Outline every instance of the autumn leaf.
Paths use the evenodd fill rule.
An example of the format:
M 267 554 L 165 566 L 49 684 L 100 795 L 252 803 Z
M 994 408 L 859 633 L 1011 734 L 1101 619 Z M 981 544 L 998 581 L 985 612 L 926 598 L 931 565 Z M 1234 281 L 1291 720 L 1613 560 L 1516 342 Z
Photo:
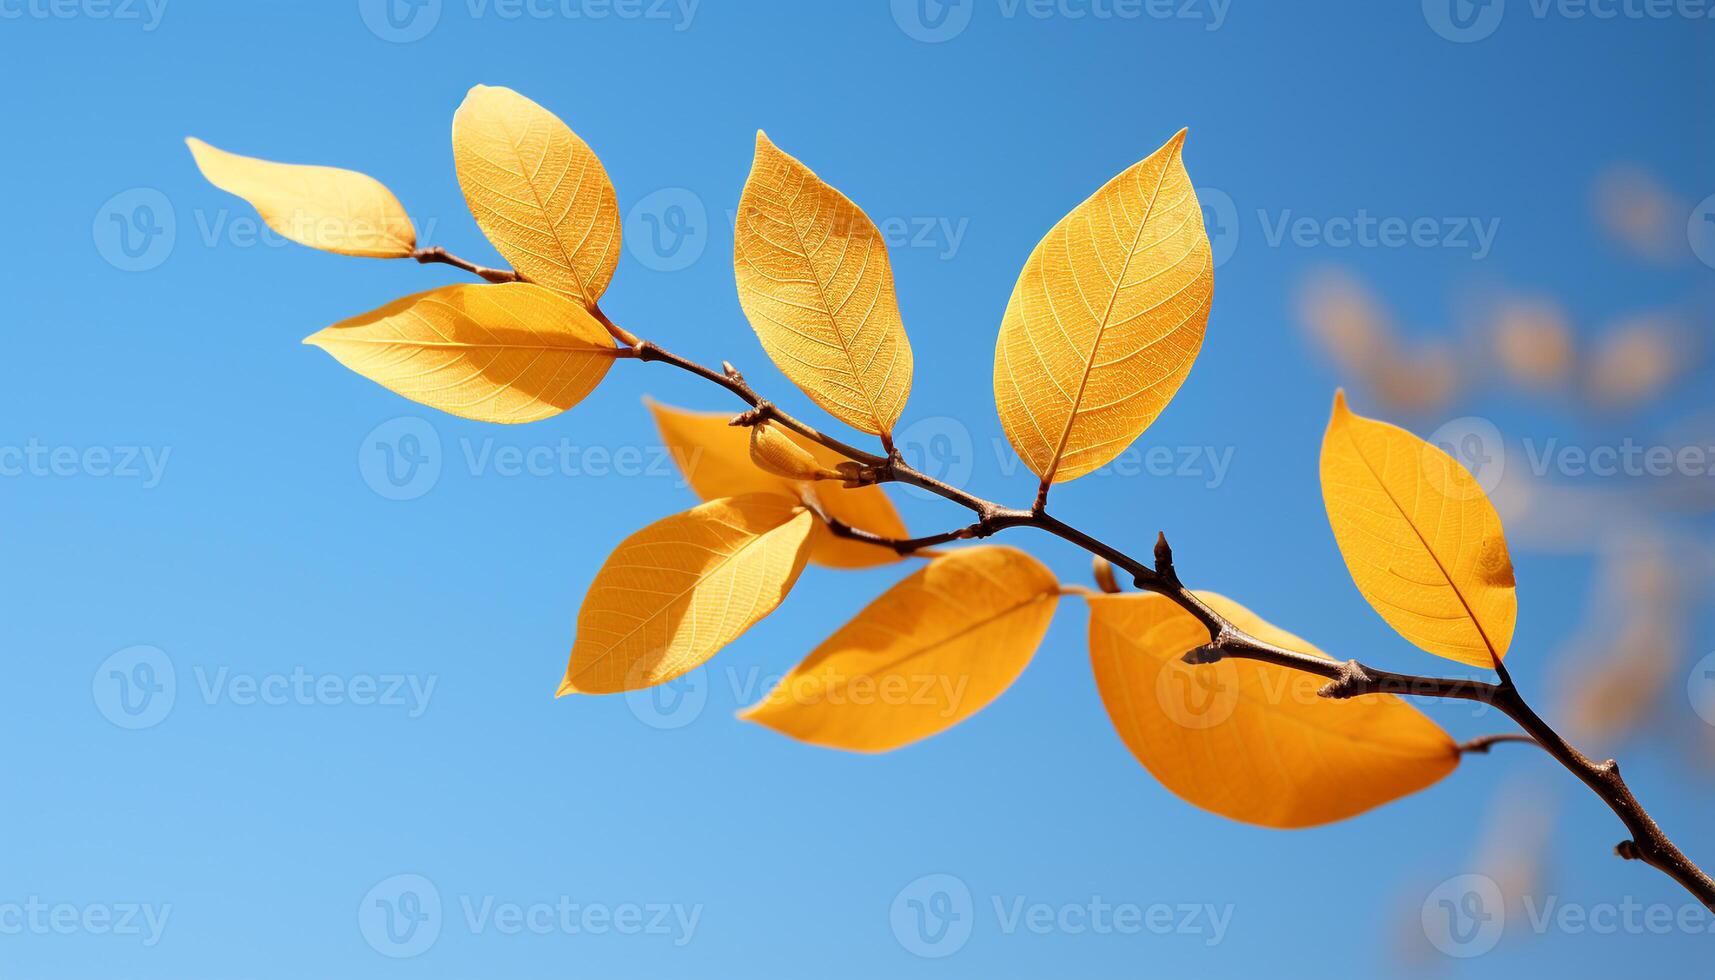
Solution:
M 1121 173 L 1054 226 L 1032 252 L 1017 282 L 1003 318 L 995 355 L 995 392 L 1003 428 L 1016 453 L 1046 483 L 1072 480 L 1109 462 L 1126 449 L 1161 413 L 1187 376 L 1200 348 L 1211 304 L 1213 281 L 1211 253 L 1200 207 L 1182 160 L 1183 130 L 1158 151 Z
M 1518 617 L 1514 573 L 1499 517 L 1479 482 L 1446 452 L 1395 426 L 1353 414 L 1340 391 L 1324 438 L 1320 466 L 1324 501 L 1336 540 L 1357 588 L 1385 621 L 1404 637 L 1430 653 L 1479 667 L 1491 668 L 1507 653 Z
M 860 208 L 758 132 L 753 166 L 740 200 L 735 233 L 735 272 L 741 305 L 766 351 L 783 373 L 837 419 L 869 434 L 890 435 L 909 395 L 913 371 L 913 355 L 900 317 L 886 245 L 876 227 Z
M 453 148 L 458 179 L 471 212 L 490 241 L 521 275 L 593 309 L 611 280 L 619 259 L 621 228 L 615 191 L 598 157 L 560 119 L 527 98 L 505 87 L 473 87 L 453 118 Z
M 212 184 L 251 203 L 268 226 L 286 238 L 314 248 L 346 255 L 391 258 L 410 256 L 416 248 L 415 227 L 396 197 L 383 184 L 362 173 L 332 167 L 284 164 L 225 152 L 193 137 L 185 140 L 202 174 Z
M 614 347 L 605 329 L 583 308 L 543 288 L 525 282 L 496 285 L 454 285 L 405 297 L 374 311 L 328 327 L 306 339 L 304 343 L 320 347 L 350 369 L 406 397 L 454 415 L 486 422 L 525 423 L 557 415 L 578 403 L 601 381 L 614 359 Z
M 697 667 L 779 606 L 802 572 L 815 522 L 808 510 L 791 498 L 769 494 L 753 494 L 712 501 L 652 524 L 622 541 L 597 574 L 579 611 L 576 637 L 560 693 L 598 694 L 640 689 L 667 682 Z
M 885 752 L 937 734 L 975 714 L 999 696 L 1026 667 L 1045 634 L 1057 603 L 1059 584 L 1049 570 L 1026 553 L 998 545 L 962 549 L 939 557 L 879 597 L 781 679 L 770 695 L 739 716 L 810 744 L 862 752 Z
M 684 474 L 692 490 L 705 500 L 756 492 L 770 492 L 795 496 L 812 491 L 824 512 L 848 525 L 887 538 L 905 538 L 909 535 L 894 506 L 878 485 L 847 489 L 828 481 L 807 487 L 804 483 L 761 470 L 753 461 L 746 430 L 728 425 L 730 415 L 718 413 L 695 413 L 651 402 L 650 407 L 664 442 Z M 812 562 L 835 568 L 861 568 L 897 562 L 902 559 L 893 549 L 819 533 L 812 548 Z M 780 432 L 821 465 L 835 469 L 845 460 L 838 453 L 784 430 Z
M 1230 657 L 1209 665 L 1185 665 L 1180 657 L 1210 640 L 1205 626 L 1170 600 L 1154 594 L 1091 595 L 1090 646 L 1097 687 L 1114 727 L 1134 756 L 1170 790 L 1191 804 L 1239 821 L 1282 829 L 1312 826 L 1347 818 L 1432 785 L 1454 769 L 1460 756 L 1451 738 L 1415 708 L 1390 694 L 1339 700 L 1318 697 L 1321 677 L 1282 666 Z M 1323 658 L 1327 655 L 1221 595 L 1199 592 L 1199 598 L 1246 633 L 1269 643 Z

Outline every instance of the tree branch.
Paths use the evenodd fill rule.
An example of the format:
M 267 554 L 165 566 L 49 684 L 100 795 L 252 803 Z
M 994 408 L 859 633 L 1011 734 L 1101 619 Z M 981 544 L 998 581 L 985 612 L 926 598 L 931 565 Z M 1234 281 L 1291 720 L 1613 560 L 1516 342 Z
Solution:
M 411 257 L 423 264 L 439 263 L 448 265 L 473 274 L 492 283 L 504 283 L 525 281 L 523 277 L 514 271 L 488 268 L 480 266 L 453 255 L 441 247 L 421 248 L 412 253 Z
M 907 464 L 889 440 L 884 440 L 885 456 L 857 449 L 802 422 L 760 396 L 729 362 L 718 372 L 629 334 L 596 310 L 595 314 L 625 346 L 616 350 L 616 356 L 671 365 L 727 389 L 751 408 L 733 421 L 741 426 L 773 421 L 843 455 L 872 472 L 876 483 L 897 482 L 917 487 L 969 509 L 979 517 L 975 523 L 937 534 L 907 539 L 888 539 L 834 520 L 816 508 L 833 533 L 908 554 L 951 541 L 984 538 L 1013 527 L 1032 527 L 1061 538 L 1133 576 L 1137 588 L 1164 596 L 1196 618 L 1209 633 L 1210 642 L 1183 655 L 1186 663 L 1205 664 L 1228 658 L 1253 660 L 1311 673 L 1330 680 L 1318 693 L 1333 700 L 1384 694 L 1464 700 L 1493 705 L 1521 726 L 1524 735 L 1486 736 L 1459 746 L 1461 753 L 1484 753 L 1498 741 L 1534 741 L 1590 788 L 1620 819 L 1632 836 L 1614 848 L 1621 858 L 1640 861 L 1666 874 L 1715 912 L 1715 882 L 1673 844 L 1630 792 L 1613 760 L 1596 763 L 1574 748 L 1535 713 L 1515 687 L 1503 663 L 1495 661 L 1498 685 L 1470 679 L 1409 675 L 1380 670 L 1351 659 L 1342 663 L 1275 646 L 1244 633 L 1180 583 L 1166 535 L 1159 533 L 1149 565 L 1046 513 L 1047 482 L 1042 483 L 1030 510 L 1006 508 L 926 475 Z M 434 247 L 415 254 L 418 261 L 450 264 L 495 282 L 518 281 L 516 273 L 483 269 Z

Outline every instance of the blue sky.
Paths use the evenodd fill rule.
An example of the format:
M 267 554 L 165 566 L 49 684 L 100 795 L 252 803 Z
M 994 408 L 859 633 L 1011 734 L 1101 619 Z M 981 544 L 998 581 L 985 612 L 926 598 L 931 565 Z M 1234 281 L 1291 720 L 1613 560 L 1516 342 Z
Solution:
M 1479 856 L 1503 790 L 1548 821 L 1546 896 L 1589 913 L 1623 901 L 1678 911 L 1688 900 L 1662 877 L 1609 856 L 1621 827 L 1567 775 L 1521 746 L 1474 758 L 1431 790 L 1342 825 L 1288 834 L 1241 826 L 1184 805 L 1134 763 L 1108 725 L 1090 677 L 1081 605 L 1067 600 L 1031 668 L 997 704 L 940 738 L 879 758 L 815 750 L 730 717 L 902 570 L 808 573 L 787 605 L 714 660 L 681 700 L 554 698 L 583 590 L 620 537 L 694 500 L 664 459 L 641 400 L 730 410 L 721 393 L 662 368 L 623 364 L 571 414 L 524 428 L 483 427 L 407 403 L 298 342 L 322 326 L 460 276 L 452 270 L 315 253 L 262 234 L 250 209 L 201 181 L 182 142 L 190 134 L 239 153 L 361 169 L 390 185 L 431 244 L 497 262 L 463 205 L 450 161 L 451 113 L 473 83 L 513 86 L 564 117 L 601 155 L 617 187 L 629 244 L 603 308 L 630 329 L 707 363 L 727 358 L 793 410 L 811 407 L 770 365 L 741 316 L 732 280 L 730 222 L 759 128 L 865 207 L 886 231 L 918 373 L 900 442 L 977 493 L 1025 504 L 1034 484 L 1005 449 L 990 390 L 994 334 L 1019 266 L 1045 229 L 1104 181 L 1188 125 L 1186 157 L 1225 250 L 1206 345 L 1187 385 L 1144 440 L 1176 461 L 1093 476 L 1055 491 L 1056 513 L 1140 550 L 1166 528 L 1187 581 L 1227 593 L 1335 654 L 1426 673 L 1450 668 L 1395 638 L 1352 587 L 1326 525 L 1316 479 L 1316 451 L 1340 371 L 1304 336 L 1295 303 L 1307 275 L 1338 264 L 1385 298 L 1412 344 L 1458 337 L 1464 298 L 1506 288 L 1559 296 L 1583 340 L 1637 311 L 1684 310 L 1706 344 L 1712 271 L 1680 234 L 1664 258 L 1641 259 L 1599 228 L 1591 188 L 1618 164 L 1642 168 L 1677 203 L 1676 229 L 1715 188 L 1708 93 L 1715 36 L 1699 8 L 1512 0 L 1485 5 L 1108 0 L 794 3 L 787 0 L 439 0 L 389 11 L 365 2 L 0 0 L 0 68 L 7 90 L 5 273 L 10 364 L 0 491 L 8 505 L 0 727 L 11 745 L 0 829 L 0 977 L 918 976 L 1307 976 L 1682 973 L 1708 960 L 1708 927 L 1601 930 L 1514 913 L 1494 950 L 1459 960 L 1426 947 L 1418 913 L 1448 879 L 1491 872 Z M 1691 662 L 1712 648 L 1715 617 L 1695 613 L 1648 732 L 1617 748 L 1640 795 L 1690 854 L 1715 861 L 1709 770 L 1688 762 L 1687 742 L 1707 741 Z M 1591 446 L 1654 438 L 1699 409 L 1710 378 L 1687 341 L 1688 379 L 1643 410 L 1601 417 L 1486 384 L 1404 422 L 1425 435 L 1456 415 L 1489 419 L 1508 435 Z M 1582 550 L 1515 547 L 1521 606 L 1514 676 L 1549 711 L 1558 654 L 1577 635 L 1600 569 Z M 365 450 L 379 441 L 434 458 L 439 471 L 400 491 Z M 895 494 L 913 530 L 938 531 L 966 519 L 944 503 Z M 1019 533 L 1067 582 L 1089 582 L 1084 555 Z M 1426 708 L 1461 738 L 1505 727 L 1462 706 Z M 1355 233 L 1387 221 L 1428 229 L 1404 243 Z M 1693 513 L 1672 525 L 1682 541 L 1707 541 L 1711 522 Z M 954 931 L 917 931 L 915 901 Z M 142 706 L 135 683 L 174 691 Z

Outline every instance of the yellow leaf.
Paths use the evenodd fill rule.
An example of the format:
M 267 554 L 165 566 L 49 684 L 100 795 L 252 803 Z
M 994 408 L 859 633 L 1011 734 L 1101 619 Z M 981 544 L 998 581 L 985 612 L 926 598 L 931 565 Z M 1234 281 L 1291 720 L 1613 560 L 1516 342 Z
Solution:
M 329 167 L 284 164 L 228 153 L 195 138 L 185 140 L 203 176 L 217 187 L 251 202 L 267 225 L 286 238 L 314 248 L 347 255 L 389 258 L 411 256 L 416 246 L 414 225 L 394 195 L 381 183 L 362 173 Z
M 975 714 L 1007 689 L 1031 659 L 1047 629 L 1057 603 L 1059 584 L 1050 571 L 1028 554 L 1003 546 L 980 546 L 944 554 L 879 597 L 787 674 L 766 698 L 739 716 L 800 740 L 821 746 L 864 752 L 888 751 L 937 734 Z
M 599 159 L 560 119 L 510 88 L 479 86 L 472 88 L 456 113 L 453 125 L 453 148 L 458 179 L 471 212 L 490 241 L 521 275 L 593 309 L 609 284 L 619 259 L 621 228 L 615 192 Z
M 578 403 L 601 381 L 613 360 L 614 347 L 605 329 L 583 308 L 541 287 L 521 282 L 496 285 L 455 285 L 405 297 L 372 312 L 328 327 L 304 340 L 323 349 L 348 368 L 408 398 L 461 417 L 490 422 L 523 423 L 554 416 Z
M 694 413 L 651 402 L 650 406 L 663 440 L 695 493 L 706 500 L 747 493 L 768 492 L 797 496 L 808 489 L 804 484 L 760 470 L 750 458 L 748 437 L 743 430 L 726 424 L 731 416 L 718 413 Z M 904 538 L 910 536 L 893 505 L 878 485 L 847 489 L 825 481 L 814 486 L 815 498 L 828 515 L 854 527 L 888 538 Z M 900 556 L 890 549 L 821 533 L 814 542 L 811 560 L 820 565 L 839 568 L 863 568 L 900 561 Z M 834 451 L 783 429 L 782 433 L 822 465 L 835 468 L 845 459 Z
M 1014 450 L 1045 483 L 1072 480 L 1118 457 L 1156 418 L 1183 383 L 1201 346 L 1212 299 L 1213 278 L 1211 252 L 1200 207 L 1182 160 L 1183 130 L 1158 151 L 1120 174 L 1055 225 L 1033 251 L 1019 278 L 1004 315 L 995 356 L 995 390 L 1001 421 Z
M 1306 672 L 1250 660 L 1226 659 L 1210 665 L 1185 665 L 1181 655 L 1209 641 L 1208 631 L 1194 618 L 1165 597 L 1149 594 L 1091 595 L 1090 648 L 1097 686 L 1112 723 L 1133 755 L 1171 791 L 1192 804 L 1236 820 L 1277 828 L 1307 827 L 1343 819 L 1432 785 L 1456 767 L 1460 755 L 1449 736 L 1411 705 L 1391 695 L 1371 695 L 1345 700 L 1322 699 L 1316 692 L 1326 680 Z M 1201 599 L 1248 634 L 1270 643 L 1323 658 L 1325 654 L 1221 595 L 1198 593 Z
M 1352 577 L 1363 596 L 1397 632 L 1426 651 L 1478 667 L 1491 667 L 1507 653 L 1518 616 L 1514 575 L 1500 519 L 1477 479 L 1446 453 L 1403 429 L 1351 413 L 1340 391 L 1323 442 L 1320 468 L 1324 500 L 1333 532 Z
M 765 472 L 796 482 L 807 482 L 844 479 L 839 473 L 819 461 L 785 434 L 785 430 L 767 421 L 749 427 L 749 451 L 752 462 Z
M 735 271 L 741 305 L 767 352 L 782 372 L 832 415 L 863 432 L 888 435 L 899 417 L 912 387 L 913 355 L 899 313 L 886 246 L 877 228 L 860 208 L 758 132 L 753 168 L 741 195 L 735 235 Z
M 560 693 L 608 693 L 645 688 L 669 681 L 697 667 L 775 609 L 794 585 L 805 564 L 815 517 L 793 499 L 769 494 L 754 494 L 711 501 L 655 523 L 623 540 L 598 572 L 579 611 L 577 633 Z

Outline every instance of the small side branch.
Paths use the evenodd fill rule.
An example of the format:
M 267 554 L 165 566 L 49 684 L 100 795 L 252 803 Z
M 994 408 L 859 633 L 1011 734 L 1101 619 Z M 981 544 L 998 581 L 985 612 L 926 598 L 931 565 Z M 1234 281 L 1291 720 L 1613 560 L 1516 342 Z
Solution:
M 489 268 L 481 266 L 449 253 L 446 249 L 437 246 L 419 249 L 412 253 L 411 257 L 423 264 L 445 264 L 462 270 L 494 283 L 504 283 L 525 281 L 523 277 L 515 271 Z

